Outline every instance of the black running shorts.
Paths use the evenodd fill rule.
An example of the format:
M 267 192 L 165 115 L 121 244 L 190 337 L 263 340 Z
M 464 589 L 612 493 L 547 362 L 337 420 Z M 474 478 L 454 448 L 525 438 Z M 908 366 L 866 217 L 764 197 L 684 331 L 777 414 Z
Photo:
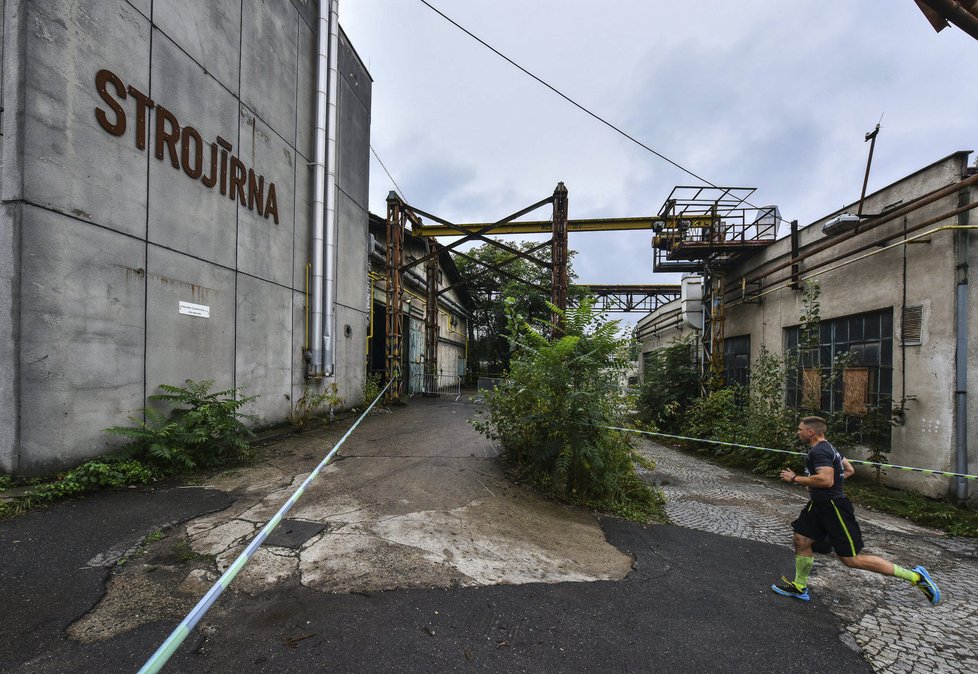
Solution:
M 837 555 L 841 557 L 851 557 L 857 555 L 863 547 L 860 528 L 856 520 L 851 502 L 846 498 L 828 500 L 810 500 L 798 518 L 792 524 L 793 531 L 817 542 L 828 536 Z

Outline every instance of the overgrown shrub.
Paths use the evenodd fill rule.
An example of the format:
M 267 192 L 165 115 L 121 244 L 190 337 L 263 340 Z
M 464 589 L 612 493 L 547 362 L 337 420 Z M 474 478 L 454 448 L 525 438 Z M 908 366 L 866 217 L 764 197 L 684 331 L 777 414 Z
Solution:
M 258 396 L 239 397 L 242 387 L 210 393 L 213 381 L 196 382 L 188 379 L 185 387 L 161 385 L 163 393 L 149 396 L 150 400 L 162 401 L 172 408 L 168 415 L 152 407 L 143 408 L 145 419 L 130 418 L 134 426 L 107 428 L 106 433 L 130 438 L 131 442 L 122 450 L 124 455 L 142 459 L 152 464 L 165 474 L 226 464 L 246 457 L 249 447 L 248 439 L 255 436 L 242 420 L 255 418 L 239 412 L 240 408 Z
M 515 312 L 514 299 L 505 299 L 509 338 L 513 348 L 508 376 L 495 388 L 485 392 L 485 415 L 472 423 L 485 435 L 500 442 L 504 458 L 522 474 L 547 491 L 563 499 L 608 510 L 642 520 L 659 515 L 662 497 L 636 474 L 636 463 L 649 465 L 633 448 L 628 435 L 602 426 L 622 426 L 629 406 L 620 387 L 620 376 L 626 366 L 622 339 L 616 338 L 617 324 L 591 314 L 592 303 L 584 300 L 578 308 L 565 313 L 565 334 L 552 342 Z
M 724 442 L 780 449 L 790 448 L 798 442 L 795 433 L 799 413 L 786 404 L 783 389 L 785 378 L 790 364 L 763 348 L 752 369 L 750 383 L 746 388 L 737 386 L 720 389 L 693 401 L 685 412 L 682 434 L 692 437 Z M 757 472 L 775 472 L 790 461 L 784 454 L 764 452 L 758 450 L 705 443 L 694 443 L 695 449 L 720 456 L 735 455 Z

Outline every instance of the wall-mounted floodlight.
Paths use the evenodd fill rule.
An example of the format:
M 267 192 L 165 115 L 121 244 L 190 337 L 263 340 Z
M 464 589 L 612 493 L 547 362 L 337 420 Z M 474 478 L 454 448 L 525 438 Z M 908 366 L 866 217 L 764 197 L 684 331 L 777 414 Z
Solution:
M 842 231 L 854 228 L 860 221 L 860 216 L 849 213 L 843 213 L 823 223 L 822 230 L 825 235 L 832 235 Z

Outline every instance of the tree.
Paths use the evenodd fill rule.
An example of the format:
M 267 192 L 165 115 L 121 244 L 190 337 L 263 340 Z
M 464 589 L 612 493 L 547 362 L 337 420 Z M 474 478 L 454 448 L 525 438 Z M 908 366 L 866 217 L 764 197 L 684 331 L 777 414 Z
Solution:
M 458 255 L 453 256 L 455 263 L 463 279 L 468 280 L 475 307 L 470 325 L 469 362 L 470 371 L 498 374 L 508 370 L 510 362 L 510 345 L 505 335 L 507 319 L 502 298 L 507 297 L 513 298 L 516 310 L 530 321 L 548 321 L 551 313 L 547 304 L 551 297 L 551 268 L 519 257 L 499 247 L 486 243 L 465 253 L 480 262 Z M 531 249 L 541 246 L 539 242 L 524 241 L 506 244 L 545 263 L 550 263 L 550 244 L 530 253 Z M 584 293 L 571 287 L 568 297 L 581 297 Z M 577 278 L 569 259 L 568 274 L 572 282 Z

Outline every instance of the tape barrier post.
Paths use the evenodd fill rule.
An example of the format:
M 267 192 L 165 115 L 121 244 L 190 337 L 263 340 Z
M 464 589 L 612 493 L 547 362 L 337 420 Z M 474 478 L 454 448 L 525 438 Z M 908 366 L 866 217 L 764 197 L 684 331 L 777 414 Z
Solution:
M 601 425 L 600 428 L 654 436 L 741 448 L 800 456 L 806 456 L 805 452 L 792 451 L 719 441 L 655 432 Z M 978 475 L 972 475 L 968 474 L 905 466 L 894 464 L 880 463 L 854 459 L 849 459 L 850 463 L 885 468 L 889 468 L 938 476 L 961 478 L 971 480 L 978 480 Z
M 140 669 L 138 674 L 154 674 L 162 668 L 219 597 L 284 517 L 302 494 L 385 393 L 391 382 L 386 386 L 279 510 L 221 576 L 169 636 Z

